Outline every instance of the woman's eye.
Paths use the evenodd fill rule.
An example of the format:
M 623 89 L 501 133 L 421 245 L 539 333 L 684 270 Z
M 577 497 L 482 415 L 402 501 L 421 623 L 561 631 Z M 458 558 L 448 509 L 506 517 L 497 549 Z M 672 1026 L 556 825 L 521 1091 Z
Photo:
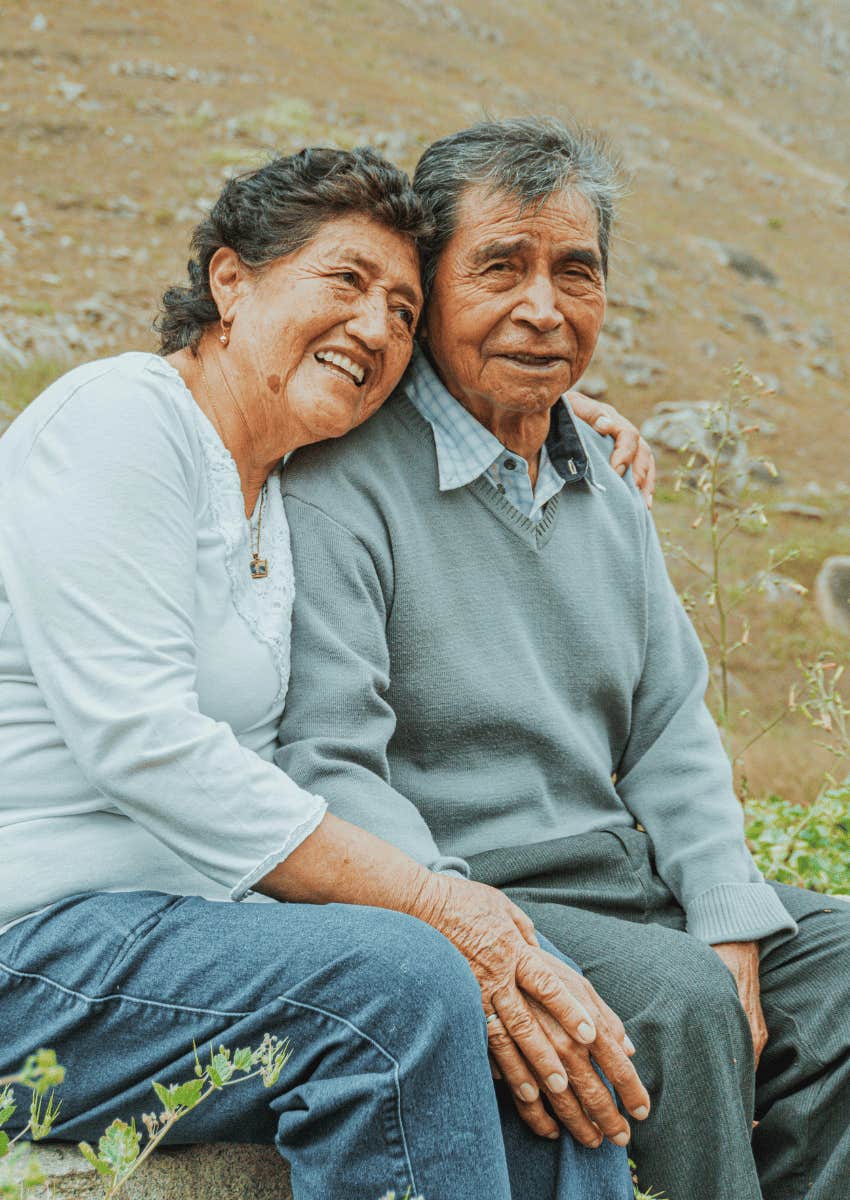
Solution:
M 359 283 L 359 278 L 355 272 L 343 270 L 335 273 L 336 278 L 349 285 L 355 286 Z
M 415 314 L 410 309 L 404 308 L 398 308 L 396 313 L 406 325 L 408 329 L 412 329 L 415 324 Z
M 496 262 L 490 264 L 487 269 L 489 273 L 502 273 L 511 270 L 511 264 L 507 262 Z

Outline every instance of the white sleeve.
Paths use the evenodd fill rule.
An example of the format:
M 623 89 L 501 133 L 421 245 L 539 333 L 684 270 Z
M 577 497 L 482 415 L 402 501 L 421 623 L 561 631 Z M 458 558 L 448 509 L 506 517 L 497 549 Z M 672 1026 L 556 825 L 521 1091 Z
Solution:
M 5 473 L 0 511 L 0 572 L 34 677 L 62 737 L 89 783 L 104 797 L 104 804 L 133 819 L 200 872 L 228 887 L 236 900 L 303 841 L 320 822 L 326 807 L 322 799 L 300 788 L 275 766 L 239 744 L 230 727 L 199 712 L 193 623 L 197 535 L 195 516 L 201 452 L 188 415 L 180 415 L 155 374 L 135 376 L 112 367 L 69 394 Z

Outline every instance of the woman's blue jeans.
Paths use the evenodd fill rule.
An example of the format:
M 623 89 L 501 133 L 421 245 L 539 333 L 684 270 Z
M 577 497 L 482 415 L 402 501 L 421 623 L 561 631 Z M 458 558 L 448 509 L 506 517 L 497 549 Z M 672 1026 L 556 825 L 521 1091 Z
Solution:
M 226 1090 L 183 1119 L 170 1136 L 171 1143 L 218 1141 L 273 1143 L 291 1164 L 295 1200 L 376 1200 L 388 1190 L 442 1200 L 627 1200 L 631 1194 L 624 1152 L 607 1142 L 597 1151 L 584 1150 L 565 1133 L 554 1143 L 530 1134 L 505 1095 L 497 1099 L 488 1065 L 485 1028 L 478 984 L 462 955 L 430 926 L 400 914 L 366 907 L 220 903 L 148 892 L 83 895 L 66 900 L 0 934 L 0 1076 L 17 1070 L 27 1054 L 39 1046 L 53 1047 L 67 1070 L 61 1116 L 52 1136 L 65 1141 L 96 1140 L 115 1116 L 128 1119 L 159 1107 L 149 1084 L 193 1078 L 193 1040 L 202 1056 L 208 1046 L 256 1046 L 266 1032 L 290 1039 L 292 1054 L 276 1086 L 266 1091 L 258 1079 Z

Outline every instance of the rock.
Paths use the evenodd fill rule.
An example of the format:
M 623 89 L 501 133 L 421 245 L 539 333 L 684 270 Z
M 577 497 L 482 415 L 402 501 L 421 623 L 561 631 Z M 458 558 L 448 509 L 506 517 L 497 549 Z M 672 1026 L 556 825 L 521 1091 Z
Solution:
M 822 616 L 830 627 L 846 634 L 850 635 L 850 555 L 831 557 L 825 560 L 816 578 L 815 585 L 815 597 Z
M 23 225 L 27 225 L 30 221 L 30 217 L 28 207 L 24 201 L 17 201 L 10 211 L 10 216 Z
M 30 27 L 30 31 L 37 33 L 43 32 L 47 29 L 48 23 L 46 17 L 41 13 L 37 13 L 33 18 Z
M 753 255 L 748 252 L 739 250 L 733 247 L 725 246 L 722 248 L 727 265 L 745 278 L 756 280 L 771 286 L 776 286 L 779 281 L 775 273 L 768 267 Z
M 692 404 L 665 402 L 655 407 L 653 415 L 642 425 L 641 432 L 650 444 L 679 452 L 688 451 L 707 461 L 714 453 L 721 436 L 711 428 L 712 414 L 716 406 L 708 402 L 699 402 Z M 744 481 L 749 466 L 746 446 L 737 435 L 738 425 L 733 423 L 727 443 L 720 458 L 727 472 L 733 474 L 740 483 Z
M 820 372 L 835 380 L 840 381 L 844 379 L 844 371 L 838 358 L 833 355 L 819 355 L 811 360 L 811 368 Z
M 56 90 L 67 103 L 72 103 L 83 95 L 86 91 L 86 86 L 81 83 L 62 79 L 56 85 Z
M 127 1200 L 185 1200 L 189 1197 L 214 1197 L 218 1200 L 292 1200 L 288 1168 L 272 1146 L 233 1144 L 209 1144 L 158 1149 L 121 1190 Z M 45 1176 L 45 1185 L 27 1190 L 29 1200 L 101 1200 L 105 1191 L 102 1179 L 83 1158 L 75 1146 L 58 1144 L 40 1143 L 35 1154 Z
M 767 317 L 761 310 L 753 308 L 746 310 L 741 313 L 742 320 L 749 324 L 761 336 L 769 336 L 770 332 L 770 328 Z
M 803 518 L 813 520 L 822 520 L 826 514 L 824 509 L 814 505 L 809 505 L 793 501 L 787 501 L 777 504 L 774 508 L 774 512 Z
M 807 588 L 792 578 L 776 572 L 770 571 L 763 575 L 755 578 L 751 581 L 767 603 L 774 605 L 788 603 L 800 606 L 808 592 Z
M 605 321 L 604 332 L 607 338 L 617 342 L 622 349 L 629 350 L 633 348 L 635 340 L 634 327 L 632 319 L 624 315 L 619 314 L 610 317 Z
M 629 386 L 637 386 L 642 387 L 651 385 L 655 380 L 666 372 L 666 365 L 657 360 L 642 356 L 628 356 L 619 360 L 618 366 L 624 382 Z
M 601 399 L 608 393 L 608 385 L 606 380 L 600 375 L 583 376 L 575 385 L 575 389 L 585 395 L 595 399 Z

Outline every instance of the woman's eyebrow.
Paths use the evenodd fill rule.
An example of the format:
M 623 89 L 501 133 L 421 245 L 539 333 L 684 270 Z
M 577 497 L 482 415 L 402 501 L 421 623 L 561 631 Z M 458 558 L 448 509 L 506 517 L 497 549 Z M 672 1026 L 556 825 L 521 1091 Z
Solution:
M 380 274 L 382 269 L 380 264 L 366 256 L 360 251 L 347 248 L 343 246 L 337 251 L 337 255 L 361 269 L 364 273 L 373 277 Z M 407 299 L 416 306 L 421 306 L 423 299 L 421 293 L 402 281 L 400 281 L 392 285 L 392 290 Z

